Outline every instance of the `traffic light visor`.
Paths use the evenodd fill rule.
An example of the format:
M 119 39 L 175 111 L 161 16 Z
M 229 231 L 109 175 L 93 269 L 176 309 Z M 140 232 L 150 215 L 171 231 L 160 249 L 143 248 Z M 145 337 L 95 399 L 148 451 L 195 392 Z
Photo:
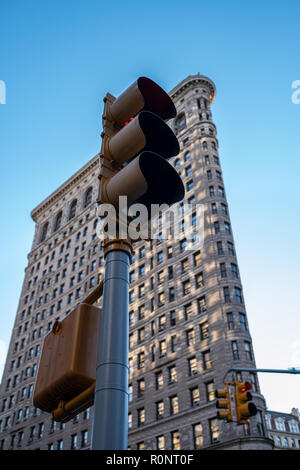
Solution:
M 158 115 L 164 120 L 176 117 L 176 109 L 173 102 L 167 93 L 157 84 L 152 80 L 146 77 L 140 77 L 137 81 L 139 90 L 140 90 L 144 98 L 145 104 L 145 110 L 148 110 Z
M 170 205 L 183 199 L 185 192 L 183 183 L 180 177 L 172 165 L 159 155 L 155 153 L 147 151 L 141 153 L 138 157 L 134 159 L 114 176 L 110 179 L 104 189 L 104 201 L 112 204 L 118 206 L 120 196 L 126 194 L 128 198 L 128 206 L 134 203 L 144 204 L 149 212 L 151 204 L 168 204 Z
M 158 115 L 161 119 L 166 120 L 170 119 L 176 116 L 176 109 L 173 102 L 167 93 L 157 84 L 152 80 L 146 77 L 140 77 L 119 96 L 112 104 L 110 110 L 111 117 L 117 126 L 121 127 L 133 117 L 137 115 L 140 111 L 145 110 L 150 111 Z
M 121 164 L 131 159 L 144 150 L 150 151 L 156 153 L 165 158 L 169 158 L 178 154 L 180 149 L 178 141 L 175 135 L 168 125 L 163 120 L 153 113 L 148 111 L 142 111 L 116 134 L 109 140 L 107 149 L 113 160 Z

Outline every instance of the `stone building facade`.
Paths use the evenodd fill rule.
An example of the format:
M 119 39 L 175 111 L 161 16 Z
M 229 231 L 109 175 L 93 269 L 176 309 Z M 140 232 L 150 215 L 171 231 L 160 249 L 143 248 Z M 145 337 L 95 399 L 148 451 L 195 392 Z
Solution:
M 130 267 L 129 331 L 129 449 L 198 449 L 202 448 L 251 449 L 273 449 L 272 441 L 267 438 L 264 416 L 265 405 L 256 374 L 235 373 L 235 377 L 252 382 L 254 400 L 259 412 L 247 425 L 239 426 L 234 422 L 230 423 L 217 421 L 214 393 L 215 388 L 223 388 L 224 380 L 233 378 L 226 373 L 233 367 L 256 367 L 251 340 L 221 167 L 216 127 L 212 120 L 211 105 L 215 97 L 215 86 L 210 79 L 199 74 L 187 77 L 170 92 L 178 111 L 177 117 L 169 122 L 180 143 L 181 153 L 170 160 L 182 177 L 186 192 L 184 203 L 191 207 L 191 225 L 195 224 L 197 215 L 193 210 L 198 204 L 204 209 L 202 222 L 203 238 L 196 235 L 189 244 L 184 236 L 183 209 L 179 209 L 178 221 L 180 238 L 136 243 Z M 96 210 L 98 154 L 31 212 L 36 226 L 32 248 L 28 256 L 28 263 L 0 390 L 0 449 L 88 449 L 90 441 L 93 411 L 92 407 L 65 424 L 52 423 L 51 416 L 33 407 L 32 398 L 43 336 L 50 331 L 56 319 L 63 319 L 97 284 L 103 274 L 104 260 L 101 243 L 96 234 L 97 217 Z
M 275 449 L 296 450 L 300 450 L 300 416 L 299 409 L 293 408 L 290 413 L 284 413 L 275 411 L 267 410 L 265 414 L 265 418 L 267 433 L 268 437 L 272 439 L 274 443 Z

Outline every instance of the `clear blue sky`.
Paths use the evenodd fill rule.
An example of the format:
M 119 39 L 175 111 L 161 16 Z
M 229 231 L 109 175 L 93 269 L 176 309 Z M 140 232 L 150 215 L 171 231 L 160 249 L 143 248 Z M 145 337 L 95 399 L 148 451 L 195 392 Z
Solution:
M 212 109 L 220 144 L 220 154 L 257 365 L 270 368 L 285 368 L 300 365 L 299 266 L 299 181 L 300 159 L 299 140 L 300 106 L 292 103 L 292 81 L 300 80 L 299 55 L 299 28 L 300 4 L 298 0 L 280 1 L 276 0 L 228 1 L 176 0 L 128 1 L 105 2 L 98 0 L 2 0 L 0 8 L 0 79 L 6 83 L 6 105 L 0 104 L 1 207 L 0 346 L 9 342 L 34 229 L 29 212 L 34 207 L 98 152 L 100 147 L 102 99 L 108 90 L 116 96 L 140 75 L 147 75 L 169 90 L 188 75 L 199 72 L 211 78 L 217 86 L 217 96 Z M 261 387 L 270 409 L 288 412 L 293 406 L 299 407 L 300 376 L 259 374 Z

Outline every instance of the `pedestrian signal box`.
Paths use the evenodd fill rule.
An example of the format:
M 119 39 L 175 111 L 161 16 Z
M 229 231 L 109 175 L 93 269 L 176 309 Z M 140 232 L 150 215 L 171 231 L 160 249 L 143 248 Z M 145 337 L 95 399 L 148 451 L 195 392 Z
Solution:
M 92 387 L 96 380 L 96 371 L 101 309 L 97 307 L 83 303 L 78 306 L 66 317 L 61 321 L 56 321 L 50 333 L 45 337 L 41 355 L 34 393 L 33 401 L 35 406 L 40 409 L 47 412 L 54 412 L 58 407 L 63 408 L 63 402 L 67 402 L 74 399 L 88 389 Z M 91 404 L 90 400 L 86 407 Z M 81 407 L 81 411 L 86 408 Z

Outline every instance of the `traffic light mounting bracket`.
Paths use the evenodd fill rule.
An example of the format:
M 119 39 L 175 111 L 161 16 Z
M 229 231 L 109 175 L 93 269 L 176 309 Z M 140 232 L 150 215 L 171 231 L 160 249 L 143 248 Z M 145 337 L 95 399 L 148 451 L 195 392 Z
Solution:
M 120 168 L 113 160 L 108 149 L 107 141 L 120 129 L 116 127 L 115 123 L 112 119 L 109 111 L 111 104 L 117 99 L 109 93 L 107 93 L 103 100 L 104 102 L 104 108 L 102 116 L 102 124 L 103 130 L 101 134 L 102 139 L 100 155 L 100 163 L 101 161 L 99 176 L 99 190 L 98 194 L 97 203 L 101 203 L 103 200 L 103 189 L 105 182 L 117 173 Z

